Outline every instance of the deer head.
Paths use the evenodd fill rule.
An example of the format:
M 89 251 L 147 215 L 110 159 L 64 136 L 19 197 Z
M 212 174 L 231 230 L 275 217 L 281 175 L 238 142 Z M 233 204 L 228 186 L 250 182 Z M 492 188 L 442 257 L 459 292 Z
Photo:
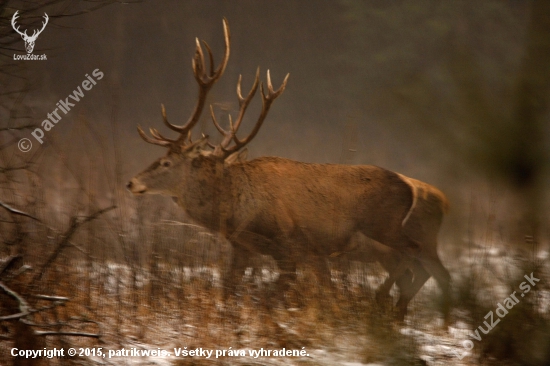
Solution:
M 230 34 L 227 22 L 224 18 L 223 22 L 225 47 L 224 57 L 218 67 L 214 70 L 213 56 L 210 48 L 207 43 L 202 41 L 209 55 L 210 64 L 208 70 L 205 64 L 203 49 L 198 39 L 196 41 L 196 48 L 192 63 L 193 73 L 199 87 L 197 103 L 191 116 L 185 124 L 180 126 L 168 122 L 165 107 L 161 106 L 163 122 L 170 129 L 179 133 L 179 138 L 171 139 L 163 136 L 154 128 L 150 128 L 151 137 L 147 136 L 139 125 L 137 131 L 146 142 L 168 148 L 167 154 L 155 162 L 147 169 L 135 177 L 127 184 L 127 188 L 134 194 L 161 194 L 176 197 L 181 196 L 183 190 L 188 191 L 191 185 L 203 184 L 209 181 L 208 175 L 214 170 L 214 166 L 219 163 L 224 167 L 224 161 L 229 160 L 255 137 L 266 117 L 272 103 L 285 89 L 289 75 L 286 76 L 279 90 L 274 90 L 272 85 L 269 71 L 267 71 L 267 93 L 260 81 L 260 72 L 258 67 L 252 88 L 244 98 L 241 93 L 241 75 L 237 84 L 237 95 L 239 103 L 239 113 L 234 123 L 230 115 L 229 130 L 224 130 L 216 120 L 212 106 L 210 106 L 212 120 L 216 128 L 224 137 L 218 145 L 211 144 L 206 135 L 194 143 L 191 138 L 191 130 L 197 123 L 205 104 L 207 93 L 222 75 L 226 67 L 230 52 Z M 262 100 L 262 109 L 253 129 L 247 137 L 240 139 L 236 135 L 248 106 L 256 93 L 260 85 Z
M 11 24 L 14 30 L 19 34 L 20 34 L 25 43 L 25 47 L 28 54 L 32 53 L 35 45 L 35 42 L 37 38 L 45 28 L 48 22 L 49 18 L 45 12 L 44 17 L 45 21 L 42 24 L 42 28 L 39 30 L 34 30 L 32 35 L 30 36 L 27 35 L 27 29 L 23 32 L 19 31 L 19 26 L 16 25 L 16 20 L 18 17 L 18 11 L 16 11 L 12 18 Z

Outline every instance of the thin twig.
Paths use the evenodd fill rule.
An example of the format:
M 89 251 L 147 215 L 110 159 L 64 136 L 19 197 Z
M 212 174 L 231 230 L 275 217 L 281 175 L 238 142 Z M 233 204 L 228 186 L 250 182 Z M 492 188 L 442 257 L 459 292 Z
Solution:
M 16 255 L 10 257 L 0 265 L 0 276 L 5 272 L 7 271 L 16 265 L 17 265 L 17 260 L 22 260 L 22 256 L 18 255 Z
M 80 221 L 75 217 L 71 218 L 71 223 L 69 228 L 64 235 L 63 239 L 60 242 L 57 247 L 35 276 L 31 283 L 38 281 L 42 278 L 45 272 L 51 264 L 59 255 L 65 247 L 69 245 L 70 238 L 73 236 L 76 231 L 80 226 L 97 218 L 104 213 L 105 213 L 117 207 L 114 205 L 107 208 L 98 211 Z
M 69 301 L 70 299 L 66 297 L 54 296 L 38 294 L 36 295 L 31 295 L 31 297 L 32 297 L 43 300 L 52 301 L 61 301 L 59 302 Z
M 0 201 L 0 207 L 2 207 L 11 213 L 17 215 L 28 217 L 37 221 L 41 222 L 39 219 L 27 213 L 16 209 Z
M 4 127 L 0 128 L 0 132 L 5 131 L 20 130 L 27 129 L 31 129 L 36 127 L 36 124 L 30 124 L 26 125 L 10 127 Z
M 88 333 L 74 332 L 44 331 L 35 331 L 36 336 L 72 336 L 85 337 L 94 338 L 98 339 L 102 336 L 100 334 Z
M 20 313 L 10 315 L 1 317 L 0 316 L 0 320 L 6 320 L 17 319 L 29 315 L 31 309 L 30 307 L 24 298 L 1 282 L 0 283 L 0 288 L 9 295 L 18 300 Z
M 5 277 L 6 278 L 3 280 L 7 282 L 16 278 L 25 272 L 29 270 L 32 270 L 32 267 L 29 265 L 23 265 L 16 271 L 15 271 L 11 274 Z

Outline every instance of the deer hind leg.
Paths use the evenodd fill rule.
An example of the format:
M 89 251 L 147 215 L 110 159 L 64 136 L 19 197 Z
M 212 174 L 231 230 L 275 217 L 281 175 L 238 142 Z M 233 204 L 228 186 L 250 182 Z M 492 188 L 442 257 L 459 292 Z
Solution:
M 449 326 L 450 307 L 451 303 L 450 290 L 450 284 L 451 278 L 449 272 L 443 265 L 437 253 L 436 249 L 437 245 L 430 246 L 435 249 L 429 251 L 418 257 L 422 264 L 429 274 L 435 278 L 442 292 L 442 310 L 444 317 L 445 326 Z
M 290 287 L 290 285 L 296 281 L 296 262 L 290 259 L 280 259 L 276 261 L 280 271 L 279 277 L 276 282 L 279 293 L 284 294 Z
M 407 311 L 408 304 L 428 279 L 430 275 L 424 268 L 417 258 L 421 255 L 423 246 L 420 242 L 405 237 L 400 241 L 394 242 L 391 247 L 401 253 L 382 264 L 390 274 L 385 282 L 380 286 L 376 292 L 376 299 L 379 304 L 384 302 L 389 296 L 389 292 L 394 283 L 399 287 L 399 298 L 396 305 L 397 310 L 396 317 L 398 321 L 403 321 Z
M 403 321 L 405 316 L 407 313 L 408 304 L 414 297 L 430 277 L 430 275 L 418 260 L 413 260 L 411 267 L 411 277 L 406 276 L 407 272 L 402 277 L 397 280 L 396 284 L 399 288 L 400 294 L 398 301 L 396 305 L 398 311 L 397 316 L 398 321 Z
M 283 299 L 286 292 L 290 288 L 291 284 L 296 281 L 296 272 L 297 266 L 295 261 L 288 257 L 278 252 L 272 254 L 272 256 L 276 262 L 279 270 L 279 276 L 275 283 L 277 294 Z
M 317 278 L 323 289 L 327 289 L 331 290 L 333 289 L 332 282 L 331 270 L 325 257 L 320 256 L 316 256 L 313 260 L 314 260 L 314 266 Z
M 390 290 L 394 283 L 404 276 L 406 276 L 406 273 L 413 264 L 414 258 L 413 253 L 408 253 L 402 256 L 397 265 L 394 269 L 388 269 L 389 275 L 383 284 L 377 289 L 376 294 L 376 300 L 380 303 L 384 301 L 389 295 Z

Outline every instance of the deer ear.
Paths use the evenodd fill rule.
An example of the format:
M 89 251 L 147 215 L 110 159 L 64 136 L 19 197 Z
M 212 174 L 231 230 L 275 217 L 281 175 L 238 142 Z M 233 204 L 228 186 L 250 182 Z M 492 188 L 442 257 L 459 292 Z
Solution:
M 208 145 L 208 136 L 205 135 L 205 136 L 190 146 L 186 147 L 185 150 L 187 156 L 193 158 L 204 154 L 202 154 L 206 149 Z
M 238 153 L 237 161 L 243 163 L 241 162 L 246 162 L 248 155 L 248 148 L 245 148 Z
M 231 165 L 235 163 L 241 163 L 246 161 L 248 153 L 248 149 L 244 148 L 243 150 L 235 152 L 225 159 L 225 164 L 226 166 Z

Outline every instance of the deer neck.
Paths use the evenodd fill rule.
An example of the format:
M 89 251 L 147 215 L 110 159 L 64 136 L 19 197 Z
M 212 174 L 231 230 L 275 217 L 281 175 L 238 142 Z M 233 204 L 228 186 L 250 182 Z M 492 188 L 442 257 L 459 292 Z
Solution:
M 224 225 L 221 222 L 221 218 L 226 216 L 228 197 L 226 188 L 224 184 L 228 181 L 227 172 L 222 163 L 204 159 L 200 166 L 196 168 L 186 177 L 178 195 L 178 205 L 184 209 L 189 216 L 203 226 L 211 230 L 216 231 L 222 230 Z

